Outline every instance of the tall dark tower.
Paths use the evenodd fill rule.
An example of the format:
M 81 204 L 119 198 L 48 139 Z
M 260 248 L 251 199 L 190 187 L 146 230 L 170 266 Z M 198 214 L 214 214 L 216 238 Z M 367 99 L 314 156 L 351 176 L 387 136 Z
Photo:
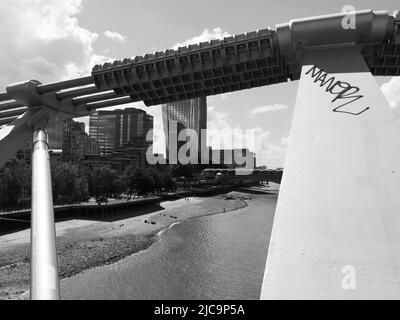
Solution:
M 166 143 L 166 153 L 167 159 L 169 154 L 169 143 L 170 143 L 168 134 L 170 127 L 169 123 L 175 120 L 178 124 L 177 128 L 179 129 L 177 133 L 179 135 L 180 130 L 187 129 L 192 129 L 198 134 L 198 147 L 200 152 L 201 148 L 202 138 L 201 131 L 207 129 L 207 101 L 205 96 L 197 98 L 170 103 L 162 105 L 163 124 Z M 178 147 L 181 143 L 177 143 Z
M 63 131 L 64 121 L 62 116 L 60 115 L 59 115 L 55 117 L 48 123 L 47 128 L 49 143 L 49 149 L 56 149 L 61 150 L 63 145 Z

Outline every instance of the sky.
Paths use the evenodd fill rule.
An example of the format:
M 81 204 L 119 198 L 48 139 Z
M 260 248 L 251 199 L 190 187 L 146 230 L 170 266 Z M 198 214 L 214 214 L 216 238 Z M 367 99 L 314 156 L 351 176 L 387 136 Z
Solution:
M 344 6 L 350 5 L 359 10 L 365 9 L 386 10 L 390 13 L 400 9 L 399 0 L 361 1 L 314 1 L 222 0 L 161 0 L 155 1 L 119 0 L 0 0 L 0 91 L 4 91 L 8 84 L 29 79 L 35 79 L 45 83 L 88 75 L 94 65 L 176 47 L 180 45 L 201 42 L 270 27 L 298 18 L 340 12 Z M 290 127 L 298 82 L 291 82 L 227 94 L 208 97 L 208 127 L 210 137 L 224 130 L 249 131 L 257 136 L 256 151 L 258 164 L 274 168 L 283 167 L 287 143 L 290 138 Z M 400 118 L 400 77 L 390 78 L 376 78 L 396 115 Z M 117 108 L 134 107 L 144 109 L 155 117 L 155 132 L 162 130 L 160 106 L 146 107 L 141 102 Z M 158 138 L 154 150 L 163 153 L 162 139 Z

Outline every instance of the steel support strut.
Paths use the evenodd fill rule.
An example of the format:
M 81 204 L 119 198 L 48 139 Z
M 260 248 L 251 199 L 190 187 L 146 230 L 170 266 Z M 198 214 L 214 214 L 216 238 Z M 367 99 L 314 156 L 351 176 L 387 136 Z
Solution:
M 43 127 L 35 128 L 33 134 L 32 157 L 32 201 L 31 205 L 32 209 L 31 218 L 31 275 L 30 298 L 33 300 L 56 300 L 60 298 L 59 281 L 58 275 L 56 245 L 54 215 L 51 183 L 50 160 L 48 150 L 48 136 L 44 125 Z

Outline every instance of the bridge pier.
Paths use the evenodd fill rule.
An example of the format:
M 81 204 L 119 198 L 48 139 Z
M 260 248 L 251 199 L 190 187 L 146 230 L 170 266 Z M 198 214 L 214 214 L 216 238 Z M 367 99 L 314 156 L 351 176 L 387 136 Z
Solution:
M 400 294 L 400 148 L 400 126 L 359 51 L 357 47 L 344 47 L 305 52 L 282 181 L 269 247 L 261 299 L 400 299 Z

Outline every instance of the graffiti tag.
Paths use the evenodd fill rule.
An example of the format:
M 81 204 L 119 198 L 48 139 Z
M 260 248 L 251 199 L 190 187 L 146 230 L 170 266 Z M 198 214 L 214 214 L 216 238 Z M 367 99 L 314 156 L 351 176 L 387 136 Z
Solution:
M 363 98 L 363 95 L 357 94 L 360 90 L 358 87 L 350 85 L 349 83 L 337 80 L 334 76 L 329 76 L 326 72 L 314 66 L 305 74 L 307 75 L 311 73 L 311 77 L 314 79 L 314 83 L 318 83 L 321 87 L 325 87 L 325 91 L 335 96 L 331 102 L 334 103 L 335 101 L 344 102 L 344 103 L 334 108 L 332 111 L 335 112 L 345 113 L 353 115 L 359 115 L 368 110 L 370 107 L 366 107 L 362 110 L 358 112 L 352 112 L 347 109 L 349 108 L 343 109 L 344 106 L 349 105 L 358 100 Z

